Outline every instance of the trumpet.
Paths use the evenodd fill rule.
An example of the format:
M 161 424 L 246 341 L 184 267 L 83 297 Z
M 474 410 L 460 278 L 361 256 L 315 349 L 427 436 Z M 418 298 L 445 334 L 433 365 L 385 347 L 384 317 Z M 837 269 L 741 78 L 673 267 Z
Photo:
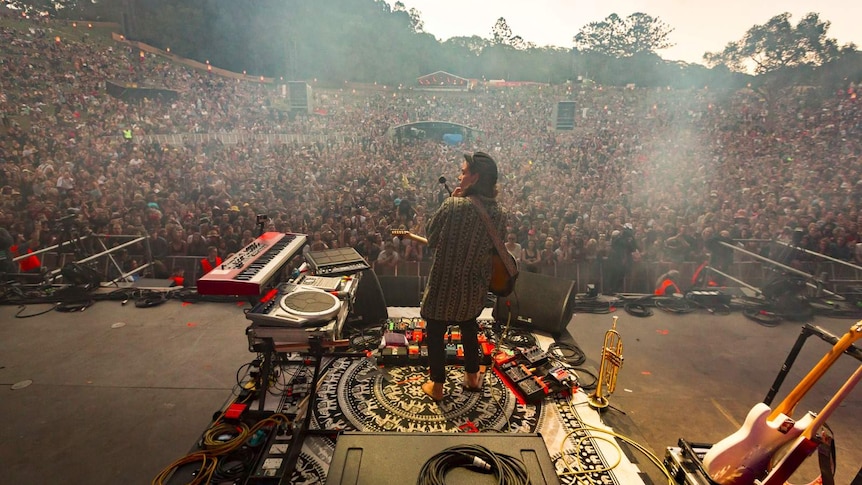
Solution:
M 609 406 L 608 396 L 614 392 L 618 374 L 623 362 L 623 346 L 620 334 L 617 332 L 616 327 L 618 316 L 613 316 L 613 321 L 612 328 L 606 332 L 601 357 L 600 367 L 595 390 L 588 398 L 589 405 L 594 409 L 601 410 Z M 607 392 L 602 392 L 604 387 Z

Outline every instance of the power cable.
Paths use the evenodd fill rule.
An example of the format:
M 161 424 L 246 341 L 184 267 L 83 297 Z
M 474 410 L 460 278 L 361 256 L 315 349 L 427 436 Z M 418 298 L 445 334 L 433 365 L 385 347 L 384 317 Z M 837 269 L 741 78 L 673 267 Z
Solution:
M 547 353 L 572 366 L 578 366 L 582 364 L 586 361 L 586 355 L 579 347 L 573 344 L 562 342 L 555 342 L 548 345 Z

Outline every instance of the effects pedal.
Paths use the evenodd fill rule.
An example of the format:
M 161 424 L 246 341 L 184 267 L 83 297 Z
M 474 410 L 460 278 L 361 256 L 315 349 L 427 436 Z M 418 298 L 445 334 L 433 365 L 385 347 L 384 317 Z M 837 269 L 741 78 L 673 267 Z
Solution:
M 575 375 L 571 373 L 566 369 L 562 367 L 554 367 L 547 372 L 546 376 L 562 386 L 571 389 L 575 388 L 578 384 Z
M 456 357 L 457 353 L 457 346 L 454 344 L 450 343 L 445 346 L 445 354 L 447 359 L 453 359 Z
M 513 365 L 503 370 L 505 374 L 513 383 L 518 383 L 521 381 L 533 376 L 533 374 L 522 364 L 520 365 Z
M 530 378 L 525 379 L 517 383 L 518 387 L 523 395 L 526 401 L 532 403 L 540 401 L 550 392 L 546 384 L 538 376 L 531 375 Z
M 408 359 L 411 365 L 419 365 L 421 356 L 420 349 L 419 345 L 410 345 L 407 350 L 408 352 Z
M 547 362 L 549 358 L 548 354 L 543 350 L 537 346 L 533 346 L 525 349 L 520 350 L 521 357 L 527 361 L 531 366 L 536 366 L 541 365 Z

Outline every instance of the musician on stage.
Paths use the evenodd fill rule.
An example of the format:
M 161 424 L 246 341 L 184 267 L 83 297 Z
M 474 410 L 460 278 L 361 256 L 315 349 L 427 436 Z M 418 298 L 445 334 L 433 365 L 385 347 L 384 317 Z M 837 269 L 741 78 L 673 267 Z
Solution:
M 456 325 L 460 328 L 464 354 L 464 390 L 481 392 L 483 376 L 479 375 L 478 325 L 476 320 L 484 307 L 491 278 L 491 255 L 494 245 L 482 217 L 467 197 L 474 197 L 485 209 L 499 235 L 505 235 L 506 215 L 496 200 L 498 171 L 496 163 L 487 153 L 464 154 L 458 186 L 430 218 L 426 226 L 429 246 L 433 252 L 433 261 L 420 309 L 421 315 L 427 322 L 427 340 L 429 359 L 430 380 L 422 384 L 422 390 L 435 401 L 443 400 L 446 377 L 444 337 L 449 326 Z

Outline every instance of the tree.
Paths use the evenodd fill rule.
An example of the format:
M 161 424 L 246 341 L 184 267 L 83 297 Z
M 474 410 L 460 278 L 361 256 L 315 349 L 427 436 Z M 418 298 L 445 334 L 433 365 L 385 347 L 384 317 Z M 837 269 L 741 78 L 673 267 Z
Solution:
M 723 65 L 733 71 L 746 72 L 753 68 L 754 74 L 765 74 L 792 67 L 816 67 L 835 59 L 842 52 L 835 39 L 826 37 L 830 22 L 820 20 L 818 13 L 809 13 L 794 27 L 790 22 L 791 14 L 786 12 L 770 19 L 766 24 L 752 26 L 740 40 L 728 43 L 722 52 L 704 54 L 704 59 L 709 66 Z M 849 44 L 842 49 L 850 51 L 854 50 L 855 46 Z
M 491 45 L 490 41 L 475 35 L 469 37 L 463 36 L 459 36 L 448 39 L 443 43 L 444 46 L 463 49 L 472 55 L 477 56 L 486 48 Z
M 404 12 L 408 14 L 413 31 L 417 33 L 421 33 L 424 32 L 424 22 L 421 18 L 421 12 L 415 8 L 407 10 L 405 5 L 401 1 L 397 1 L 393 6 L 392 11 L 393 13 L 398 12 Z
M 751 82 L 752 90 L 766 102 L 768 115 L 765 128 L 772 129 L 776 128 L 775 106 L 785 89 L 799 84 L 809 84 L 813 81 L 816 68 L 839 59 L 841 55 L 856 50 L 851 43 L 839 49 L 836 39 L 826 37 L 830 22 L 820 20 L 818 13 L 809 13 L 794 27 L 790 22 L 791 14 L 785 12 L 771 18 L 766 24 L 752 26 L 740 40 L 728 43 L 722 52 L 704 54 L 705 63 L 712 66 L 723 66 L 732 71 L 742 73 L 753 71 L 757 75 Z
M 519 50 L 523 50 L 529 48 L 534 47 L 534 44 L 526 42 L 521 36 L 514 35 L 505 18 L 501 17 L 497 19 L 491 31 L 491 41 L 493 45 L 498 45 L 511 47 Z
M 602 21 L 589 23 L 580 30 L 573 40 L 578 49 L 606 55 L 618 58 L 630 57 L 639 54 L 656 53 L 656 51 L 671 47 L 675 45 L 668 40 L 673 29 L 659 19 L 644 13 L 636 12 L 624 19 L 613 13 Z

